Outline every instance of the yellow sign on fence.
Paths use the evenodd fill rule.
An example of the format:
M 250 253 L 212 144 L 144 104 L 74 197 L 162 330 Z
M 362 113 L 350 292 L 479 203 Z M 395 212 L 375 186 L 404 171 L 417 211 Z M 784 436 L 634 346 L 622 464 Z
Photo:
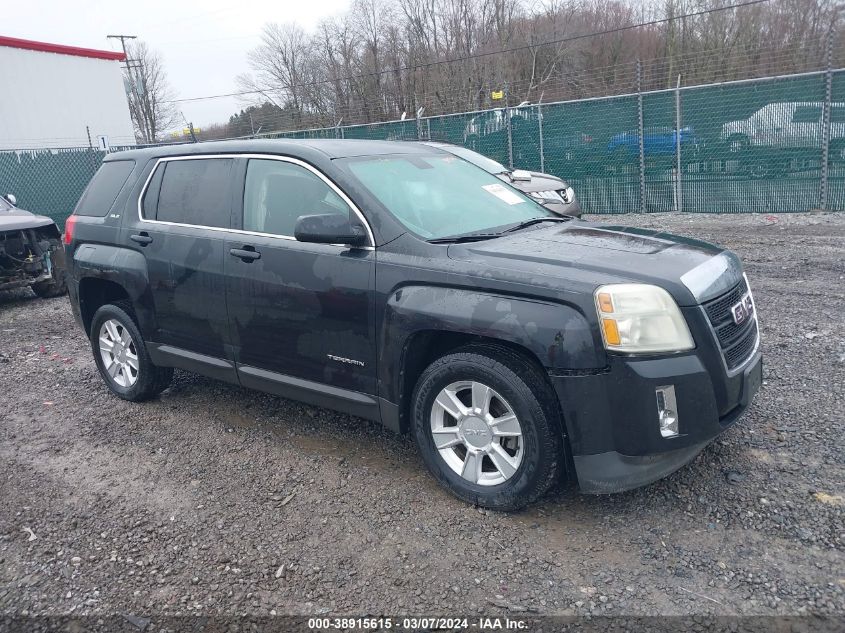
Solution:
M 504 97 L 504 93 L 501 89 L 500 91 L 492 91 L 491 96 L 492 100 L 499 100 L 503 98 Z

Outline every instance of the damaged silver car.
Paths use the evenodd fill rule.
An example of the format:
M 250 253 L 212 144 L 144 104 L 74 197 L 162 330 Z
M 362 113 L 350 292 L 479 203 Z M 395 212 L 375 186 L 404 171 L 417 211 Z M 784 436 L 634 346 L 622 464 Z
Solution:
M 60 231 L 52 219 L 17 208 L 15 196 L 10 194 L 0 197 L 0 291 L 30 286 L 36 295 L 43 298 L 59 296 L 66 293 L 64 251 Z

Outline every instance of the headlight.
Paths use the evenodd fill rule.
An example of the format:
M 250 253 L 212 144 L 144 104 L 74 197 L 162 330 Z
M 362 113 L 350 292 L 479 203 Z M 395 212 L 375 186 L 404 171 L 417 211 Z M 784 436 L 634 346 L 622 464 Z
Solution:
M 659 287 L 646 284 L 615 284 L 598 287 L 594 295 L 604 343 L 608 350 L 637 353 L 656 352 L 671 352 L 692 349 L 694 344 L 687 325 L 677 305 L 667 291 Z
M 530 192 L 528 195 L 537 200 L 541 202 L 563 202 L 561 195 L 558 191 L 554 190 L 549 190 L 545 191 L 540 191 Z
M 568 188 L 557 190 L 552 190 L 529 192 L 528 195 L 541 202 L 553 202 L 569 204 L 575 199 L 575 193 L 572 187 L 566 187 Z

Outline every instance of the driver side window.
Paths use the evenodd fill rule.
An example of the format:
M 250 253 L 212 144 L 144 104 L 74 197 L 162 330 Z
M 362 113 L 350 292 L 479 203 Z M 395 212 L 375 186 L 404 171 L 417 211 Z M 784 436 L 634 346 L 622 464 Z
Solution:
M 264 159 L 250 159 L 247 169 L 244 197 L 243 229 L 286 237 L 293 237 L 295 224 L 300 216 L 319 214 L 336 214 L 350 217 L 351 210 L 341 197 L 323 180 L 307 169 L 299 165 L 283 161 Z

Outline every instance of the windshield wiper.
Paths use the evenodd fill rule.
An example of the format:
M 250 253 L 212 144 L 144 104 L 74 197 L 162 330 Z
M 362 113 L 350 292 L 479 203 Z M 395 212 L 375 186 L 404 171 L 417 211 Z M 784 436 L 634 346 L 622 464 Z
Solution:
M 426 240 L 430 243 L 436 244 L 451 243 L 460 243 L 480 241 L 500 237 L 503 233 L 473 233 L 471 234 L 459 235 L 447 237 L 437 238 Z
M 513 232 L 537 224 L 545 222 L 567 222 L 571 220 L 571 218 L 565 217 L 542 217 L 538 218 L 535 218 L 524 221 L 503 231 L 503 233 Z
M 430 243 L 459 243 L 480 241 L 500 237 L 504 234 L 522 229 L 537 224 L 545 222 L 567 222 L 572 218 L 564 217 L 543 217 L 539 218 L 535 218 L 524 221 L 499 232 L 487 233 L 472 233 L 447 237 L 437 238 L 426 240 Z

